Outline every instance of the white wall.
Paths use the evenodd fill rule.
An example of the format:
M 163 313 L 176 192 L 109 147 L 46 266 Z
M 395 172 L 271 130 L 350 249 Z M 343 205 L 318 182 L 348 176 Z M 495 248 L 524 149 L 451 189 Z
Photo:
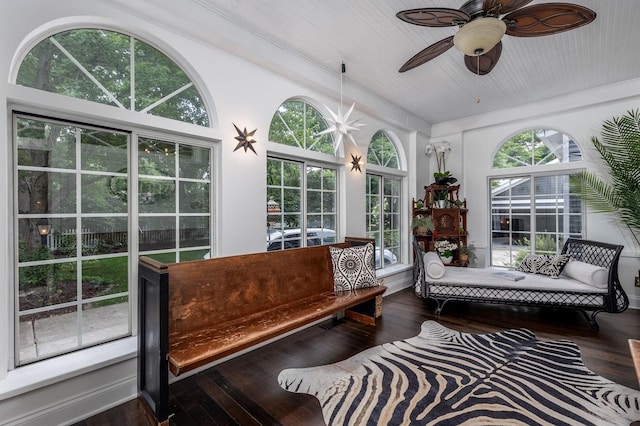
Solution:
M 4 207 L 0 209 L 0 270 L 13 271 L 13 229 L 11 181 L 12 175 L 11 108 L 92 123 L 106 123 L 115 127 L 132 123 L 142 130 L 159 128 L 204 139 L 216 147 L 217 178 L 215 247 L 218 255 L 230 255 L 265 250 L 264 225 L 266 221 L 266 150 L 287 150 L 281 146 L 267 142 L 270 121 L 278 106 L 290 97 L 303 98 L 324 112 L 324 104 L 335 111 L 339 103 L 339 73 L 328 77 L 326 70 L 311 70 L 309 65 L 283 51 L 273 62 L 280 62 L 287 76 L 231 55 L 223 49 L 207 45 L 191 36 L 187 37 L 166 26 L 154 24 L 112 2 L 97 0 L 68 0 L 62 3 L 46 0 L 25 0 L 4 5 L 0 23 L 2 34 L 0 41 L 0 107 L 0 132 L 4 156 L 0 154 L 0 198 Z M 214 115 L 211 121 L 220 125 L 207 129 L 46 93 L 10 84 L 16 73 L 15 66 L 29 49 L 45 36 L 79 25 L 102 27 L 131 34 L 157 47 L 185 67 L 199 86 Z M 80 419 L 136 396 L 136 346 L 134 337 L 12 370 L 10 366 L 13 355 L 11 322 L 14 278 L 5 272 L 0 282 L 0 368 L 0 424 L 63 424 Z M 416 141 L 425 139 L 430 130 L 430 125 L 367 93 L 344 84 L 345 104 L 357 103 L 351 118 L 358 118 L 367 125 L 354 135 L 358 146 L 346 143 L 343 164 L 349 163 L 352 153 L 366 157 L 367 143 L 378 129 L 385 129 L 395 136 L 401 152 L 414 158 Z M 340 201 L 343 213 L 340 219 L 341 235 L 364 236 L 366 164 L 362 174 L 343 170 L 340 177 L 345 182 Z M 237 135 L 232 123 L 250 130 L 257 129 L 257 155 L 243 150 L 234 151 Z M 410 276 L 406 271 L 386 278 L 395 290 L 409 284 Z M 416 176 L 412 159 L 404 158 L 406 176 Z M 223 37 L 234 38 L 232 23 L 220 25 L 226 32 Z M 407 191 L 415 191 L 414 181 L 405 185 Z M 237 33 L 242 42 L 253 35 Z M 298 66 L 301 72 L 297 75 L 293 72 Z M 406 262 L 410 257 L 406 252 L 403 257 Z M 408 209 L 404 212 L 408 221 Z
M 487 176 L 492 174 L 491 166 L 493 155 L 502 141 L 515 133 L 532 128 L 549 128 L 559 130 L 573 137 L 583 150 L 584 158 L 583 163 L 571 165 L 587 168 L 605 176 L 598 153 L 592 147 L 591 136 L 599 136 L 602 122 L 615 116 L 624 115 L 628 110 L 640 108 L 640 80 L 630 81 L 532 104 L 526 106 L 450 122 L 435 124 L 432 129 L 432 137 L 450 140 L 461 150 L 461 154 L 450 167 L 456 177 L 462 169 L 462 189 L 467 199 L 469 208 L 468 225 L 471 241 L 475 241 L 478 247 L 482 248 L 481 259 L 486 259 L 489 237 L 489 201 Z M 634 279 L 640 269 L 639 248 L 627 230 L 620 226 L 614 215 L 597 214 L 589 210 L 586 217 L 586 231 L 585 238 L 600 241 L 625 245 L 619 265 L 620 280 L 630 299 L 630 307 L 640 308 L 640 289 L 634 286 Z

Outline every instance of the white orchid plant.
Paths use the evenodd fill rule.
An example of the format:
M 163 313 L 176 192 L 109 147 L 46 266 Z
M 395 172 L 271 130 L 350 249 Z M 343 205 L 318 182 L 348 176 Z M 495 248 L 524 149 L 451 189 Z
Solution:
M 451 143 L 445 140 L 441 141 L 431 141 L 427 144 L 425 154 L 429 156 L 435 153 L 438 170 L 438 173 L 446 173 L 446 158 L 448 154 L 451 150 Z
M 454 243 L 447 240 L 439 240 L 435 242 L 435 248 L 439 255 L 443 257 L 449 257 L 453 256 L 453 251 L 457 249 L 458 245 Z

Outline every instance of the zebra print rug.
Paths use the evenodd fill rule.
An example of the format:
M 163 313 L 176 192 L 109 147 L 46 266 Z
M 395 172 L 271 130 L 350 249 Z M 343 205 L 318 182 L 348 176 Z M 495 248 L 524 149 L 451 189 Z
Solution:
M 626 425 L 640 418 L 640 392 L 613 382 L 590 371 L 582 362 L 578 347 L 568 340 L 540 341 L 527 329 L 516 329 L 490 334 L 470 334 L 452 330 L 428 320 L 422 326 L 418 336 L 368 349 L 346 360 L 330 365 L 307 368 L 287 369 L 281 372 L 278 379 L 281 387 L 288 391 L 313 395 L 320 401 L 324 419 L 328 425 L 459 425 L 464 424 L 489 425 Z

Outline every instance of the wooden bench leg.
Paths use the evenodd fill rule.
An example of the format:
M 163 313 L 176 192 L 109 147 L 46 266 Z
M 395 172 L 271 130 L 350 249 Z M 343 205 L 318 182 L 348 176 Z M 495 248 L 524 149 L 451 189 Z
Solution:
M 376 298 L 368 300 L 345 311 L 345 317 L 369 325 L 375 325 L 376 318 L 380 317 L 382 313 L 382 296 L 377 296 Z

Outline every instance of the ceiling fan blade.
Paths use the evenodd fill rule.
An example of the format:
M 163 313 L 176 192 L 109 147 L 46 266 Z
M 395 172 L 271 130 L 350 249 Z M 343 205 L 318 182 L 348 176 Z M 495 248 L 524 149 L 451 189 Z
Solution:
M 453 46 L 453 36 L 450 36 L 435 43 L 429 46 L 415 55 L 404 64 L 399 70 L 400 73 L 410 70 L 427 62 L 445 52 Z
M 529 6 L 506 15 L 503 19 L 507 26 L 506 34 L 519 37 L 532 37 L 549 35 L 559 33 L 586 25 L 593 21 L 596 17 L 596 13 L 585 7 L 573 4 L 565 3 L 547 3 L 537 5 Z
M 500 40 L 491 50 L 484 54 L 479 56 L 471 56 L 465 55 L 464 60 L 466 67 L 475 74 L 480 75 L 486 75 L 495 67 L 501 55 L 502 49 L 502 44 Z
M 436 27 L 443 27 L 460 25 L 469 21 L 471 17 L 466 13 L 458 9 L 442 8 L 420 8 L 418 9 L 414 9 L 401 11 L 396 14 L 398 18 L 408 23 L 421 26 Z
M 521 8 L 529 4 L 532 0 L 484 0 L 483 9 L 486 16 L 491 16 L 496 17 L 500 15 L 509 13 Z

